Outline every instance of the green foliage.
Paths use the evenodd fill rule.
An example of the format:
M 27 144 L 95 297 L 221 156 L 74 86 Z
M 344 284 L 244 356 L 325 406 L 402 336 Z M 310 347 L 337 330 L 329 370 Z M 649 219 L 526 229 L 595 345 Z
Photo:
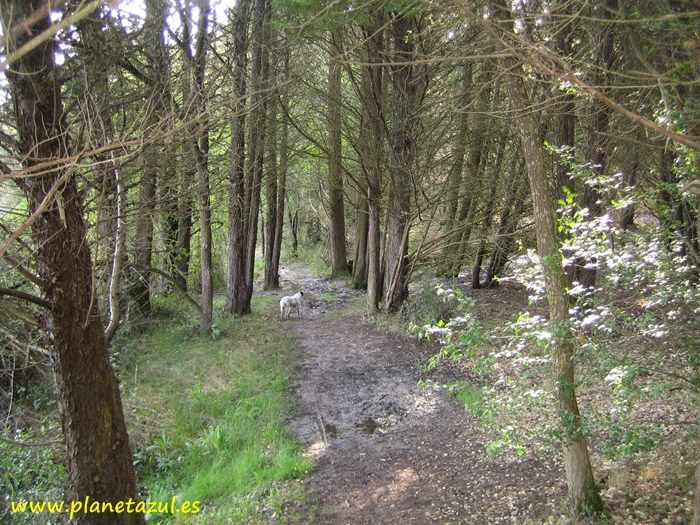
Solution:
M 471 414 L 478 417 L 487 417 L 491 412 L 491 407 L 488 401 L 491 396 L 490 389 L 479 387 L 468 381 L 460 381 L 447 386 L 447 392 L 455 397 L 464 407 Z
M 420 339 L 437 339 L 442 345 L 440 355 L 459 361 L 467 357 L 474 357 L 476 348 L 488 342 L 489 337 L 474 313 L 475 300 L 465 296 L 460 289 L 444 289 L 438 286 L 434 295 L 436 299 L 431 303 L 439 306 L 440 300 L 445 307 L 431 313 L 432 319 L 438 318 L 434 324 L 418 325 L 411 323 L 408 329 Z
M 119 358 L 132 364 L 133 370 L 126 374 L 124 391 L 125 405 L 132 407 L 128 421 L 135 445 L 138 473 L 152 501 L 168 501 L 175 495 L 182 501 L 199 501 L 202 513 L 192 518 L 204 523 L 247 523 L 261 519 L 260 513 L 275 505 L 274 511 L 280 513 L 286 487 L 282 482 L 303 476 L 311 467 L 285 423 L 292 408 L 289 399 L 289 374 L 288 353 L 293 347 L 290 333 L 272 330 L 267 318 L 260 314 L 260 301 L 253 301 L 254 315 L 234 320 L 228 318 L 216 319 L 221 332 L 216 339 L 196 335 L 196 325 L 187 330 L 164 322 L 140 339 L 138 346 L 125 347 Z M 172 516 L 153 514 L 153 523 L 172 521 Z M 139 356 L 127 356 L 133 352 L 138 352 Z
M 518 437 L 517 428 L 510 425 L 502 430 L 496 439 L 486 444 L 486 453 L 492 458 L 505 451 L 510 451 L 519 457 L 524 456 L 528 450 L 521 442 Z
M 68 478 L 60 456 L 59 447 L 49 445 L 35 446 L 48 440 L 48 436 L 56 436 L 59 430 L 57 421 L 47 418 L 38 430 L 32 430 L 8 432 L 1 436 L 5 441 L 0 441 L 0 492 L 3 496 L 3 502 L 0 508 L 4 507 L 3 512 L 9 509 L 11 502 L 38 501 L 65 501 L 68 485 Z M 68 523 L 67 516 L 59 516 L 46 513 L 34 514 L 28 513 L 7 514 L 3 519 L 12 525 L 36 524 L 41 525 Z M 8 441 L 24 444 L 19 446 Z

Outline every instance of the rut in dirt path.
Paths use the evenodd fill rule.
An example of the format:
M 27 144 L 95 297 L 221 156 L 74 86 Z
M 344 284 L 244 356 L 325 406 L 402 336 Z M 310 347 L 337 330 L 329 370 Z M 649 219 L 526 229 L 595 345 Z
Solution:
M 299 524 L 315 523 L 319 525 L 454 524 L 538 523 L 537 517 L 551 513 L 566 492 L 561 467 L 550 459 L 516 458 L 504 455 L 492 460 L 486 455 L 484 445 L 489 439 L 478 427 L 476 420 L 438 389 L 420 389 L 415 371 L 416 361 L 428 358 L 431 350 L 410 339 L 382 333 L 363 323 L 360 315 L 337 312 L 327 315 L 311 301 L 304 307 L 304 318 L 287 322 L 298 331 L 301 350 L 300 376 L 295 390 L 300 414 L 290 424 L 317 466 L 306 482 L 314 506 Z

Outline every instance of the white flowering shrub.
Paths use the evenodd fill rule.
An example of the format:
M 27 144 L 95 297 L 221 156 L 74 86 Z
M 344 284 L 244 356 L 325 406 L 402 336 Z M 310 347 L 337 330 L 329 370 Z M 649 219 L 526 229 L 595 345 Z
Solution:
M 564 267 L 580 264 L 597 271 L 596 287 L 586 289 L 576 282 L 571 283 L 570 325 L 576 348 L 577 386 L 582 414 L 581 429 L 595 451 L 612 460 L 652 449 L 673 432 L 674 422 L 656 416 L 665 396 L 682 389 L 696 396 L 700 389 L 700 305 L 698 257 L 670 220 L 642 223 L 632 233 L 618 229 L 613 220 L 617 213 L 636 201 L 632 192 L 624 187 L 622 173 L 605 178 L 593 176 L 584 164 L 571 171 L 596 188 L 608 212 L 595 216 L 576 204 L 576 196 L 566 189 L 559 213 Z M 487 370 L 491 383 L 479 389 L 478 403 L 472 401 L 469 409 L 493 432 L 494 440 L 486 446 L 491 455 L 507 449 L 521 456 L 527 449 L 548 448 L 563 439 L 554 400 L 549 346 L 555 329 L 547 318 L 544 283 L 539 258 L 533 251 L 523 252 L 513 263 L 514 274 L 506 279 L 526 286 L 533 312 L 522 312 L 505 328 L 486 334 L 474 313 L 474 305 L 451 289 L 438 292 L 463 303 L 464 311 L 450 320 L 413 327 L 415 334 L 442 342 L 441 356 L 466 360 L 473 371 Z M 660 216 L 673 214 L 661 208 L 654 211 Z

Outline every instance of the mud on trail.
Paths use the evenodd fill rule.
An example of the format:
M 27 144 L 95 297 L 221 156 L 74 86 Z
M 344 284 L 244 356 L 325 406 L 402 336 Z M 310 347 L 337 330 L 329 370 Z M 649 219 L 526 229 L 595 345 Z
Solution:
M 479 428 L 476 420 L 439 388 L 420 388 L 415 364 L 424 361 L 435 352 L 435 347 L 407 338 L 380 332 L 364 322 L 361 315 L 346 307 L 359 292 L 351 291 L 340 281 L 314 279 L 297 269 L 282 272 L 284 294 L 301 289 L 305 291 L 303 317 L 283 321 L 299 333 L 299 372 L 294 392 L 298 402 L 298 415 L 289 423 L 317 466 L 305 481 L 310 505 L 298 513 L 297 524 L 340 525 L 429 524 L 516 524 L 537 523 L 539 518 L 553 514 L 566 490 L 561 466 L 551 459 L 532 457 L 518 458 L 504 453 L 493 460 L 487 456 L 484 445 L 490 438 Z

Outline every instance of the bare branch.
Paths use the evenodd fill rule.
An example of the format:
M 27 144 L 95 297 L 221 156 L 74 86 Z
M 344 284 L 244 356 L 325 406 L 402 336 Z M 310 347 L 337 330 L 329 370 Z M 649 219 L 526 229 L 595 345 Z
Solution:
M 20 48 L 6 55 L 4 61 L 0 62 L 0 71 L 4 71 L 13 63 L 46 41 L 51 39 L 61 30 L 71 25 L 76 23 L 90 14 L 98 7 L 104 3 L 104 0 L 93 0 L 84 7 L 57 23 L 52 25 L 47 29 L 32 39 Z M 35 23 L 42 19 L 43 9 L 38 14 L 34 14 L 29 18 Z M 22 22 L 18 25 L 25 29 L 25 23 Z M 5 44 L 5 52 L 8 46 Z M 30 29 L 26 27 L 27 32 Z
M 52 310 L 54 304 L 49 301 L 33 295 L 22 291 L 4 288 L 0 288 L 0 296 L 6 296 L 18 298 L 37 305 L 47 309 Z

